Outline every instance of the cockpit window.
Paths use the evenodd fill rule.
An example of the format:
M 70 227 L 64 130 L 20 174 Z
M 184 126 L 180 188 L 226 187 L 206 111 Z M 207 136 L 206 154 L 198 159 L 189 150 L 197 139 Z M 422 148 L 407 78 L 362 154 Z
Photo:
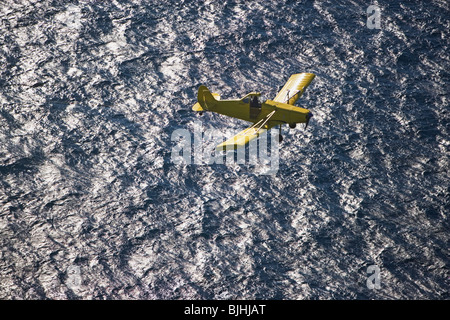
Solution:
M 247 104 L 248 103 L 250 102 L 250 98 L 248 97 L 247 97 L 243 99 L 242 102 Z
M 250 107 L 253 108 L 261 108 L 261 104 L 259 103 L 258 96 L 253 96 L 252 100 L 251 98 Z

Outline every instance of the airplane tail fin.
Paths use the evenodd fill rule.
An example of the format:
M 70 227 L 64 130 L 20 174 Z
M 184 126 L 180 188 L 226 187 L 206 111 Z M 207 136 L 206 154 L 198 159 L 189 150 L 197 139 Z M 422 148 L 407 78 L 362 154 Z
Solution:
M 220 99 L 217 94 L 213 94 L 208 90 L 206 86 L 201 85 L 199 88 L 198 93 L 198 102 L 203 110 L 208 110 L 213 107 L 216 102 L 219 101 L 213 96 L 216 96 Z

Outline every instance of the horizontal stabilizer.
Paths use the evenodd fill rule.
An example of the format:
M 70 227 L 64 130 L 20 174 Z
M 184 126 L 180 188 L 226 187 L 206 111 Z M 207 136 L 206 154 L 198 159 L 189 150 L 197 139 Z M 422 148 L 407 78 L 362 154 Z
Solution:
M 196 102 L 192 108 L 193 112 L 194 111 L 200 112 L 205 110 L 201 107 L 201 106 L 199 102 L 197 102 L 197 104 Z M 220 100 L 220 95 L 216 93 L 211 93 L 211 94 L 216 100 Z
M 198 102 L 197 103 L 196 102 L 192 108 L 193 112 L 194 111 L 200 112 L 205 110 L 200 106 L 200 104 Z
M 198 102 L 193 105 L 192 109 L 193 111 L 202 112 L 200 111 L 208 110 L 208 104 L 212 105 L 216 101 L 220 100 L 220 95 L 216 93 L 212 93 L 208 90 L 206 86 L 200 86 L 198 92 Z

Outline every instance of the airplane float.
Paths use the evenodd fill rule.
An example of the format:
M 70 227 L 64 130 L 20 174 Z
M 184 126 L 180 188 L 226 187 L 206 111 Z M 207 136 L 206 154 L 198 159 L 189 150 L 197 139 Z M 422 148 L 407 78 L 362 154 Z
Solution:
M 222 150 L 230 150 L 240 148 L 259 136 L 262 133 L 278 125 L 280 130 L 279 141 L 282 142 L 281 127 L 283 124 L 287 124 L 294 129 L 297 123 L 305 123 L 305 130 L 313 114 L 308 110 L 300 107 L 294 106 L 295 102 L 300 98 L 306 89 L 315 77 L 314 73 L 300 73 L 291 75 L 289 79 L 273 100 L 267 100 L 261 103 L 259 100 L 261 94 L 257 92 L 251 92 L 240 99 L 226 100 L 220 100 L 220 95 L 216 93 L 211 93 L 206 86 L 200 86 L 198 90 L 198 101 L 191 109 L 202 114 L 205 110 L 251 122 L 252 126 L 242 131 L 233 137 L 218 145 L 215 149 Z

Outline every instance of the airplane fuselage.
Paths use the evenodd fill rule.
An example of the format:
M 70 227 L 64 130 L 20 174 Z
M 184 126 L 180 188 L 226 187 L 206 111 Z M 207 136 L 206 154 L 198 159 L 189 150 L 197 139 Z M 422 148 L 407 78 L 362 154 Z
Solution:
M 273 111 L 276 110 L 274 114 L 270 119 L 270 126 L 281 124 L 285 124 L 306 123 L 308 115 L 310 111 L 306 109 L 288 104 L 272 101 L 274 100 L 267 100 L 259 105 L 258 107 L 251 106 L 250 102 L 245 102 L 245 98 L 240 100 L 220 100 L 213 103 L 208 103 L 208 111 L 209 111 L 255 123 L 266 117 Z

